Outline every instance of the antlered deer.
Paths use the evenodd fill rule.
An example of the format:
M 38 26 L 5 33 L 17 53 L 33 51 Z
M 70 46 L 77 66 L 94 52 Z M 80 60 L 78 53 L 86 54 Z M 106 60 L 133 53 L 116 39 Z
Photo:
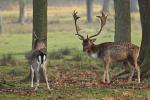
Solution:
M 80 17 L 78 16 L 76 11 L 74 11 L 73 16 L 75 23 L 76 32 L 78 32 L 74 35 L 77 35 L 82 42 L 83 47 L 83 51 L 87 53 L 90 57 L 95 58 L 101 60 L 102 60 L 103 64 L 104 64 L 104 68 L 103 81 L 105 84 L 105 78 L 109 84 L 110 81 L 109 76 L 109 65 L 113 62 L 119 62 L 117 61 L 125 62 L 131 65 L 130 68 L 131 70 L 130 74 L 131 74 L 128 80 L 130 83 L 134 74 L 134 72 L 135 68 L 138 74 L 138 83 L 140 83 L 140 69 L 137 63 L 137 61 L 139 54 L 139 47 L 133 44 L 126 42 L 107 42 L 99 44 L 97 45 L 93 43 L 97 40 L 96 39 L 92 39 L 97 36 L 101 33 L 103 27 L 106 23 L 107 15 L 106 17 L 104 13 L 102 13 L 102 16 L 97 16 L 100 20 L 101 21 L 101 25 L 100 29 L 97 34 L 91 35 L 93 36 L 89 36 L 87 35 L 86 39 L 83 35 L 79 34 L 79 26 L 77 25 L 77 21 Z
M 34 73 L 35 73 L 37 81 L 36 86 L 34 90 L 36 91 L 38 89 L 40 78 L 40 71 L 39 73 L 40 67 L 43 71 L 43 74 L 46 81 L 47 87 L 49 91 L 50 89 L 47 76 L 47 69 L 46 65 L 47 61 L 46 57 L 46 53 L 43 52 L 44 48 L 46 48 L 44 42 L 41 40 L 37 39 L 35 43 L 35 47 L 34 45 L 33 49 L 30 53 L 29 58 L 29 62 L 31 66 L 31 87 L 33 87 L 33 85 Z

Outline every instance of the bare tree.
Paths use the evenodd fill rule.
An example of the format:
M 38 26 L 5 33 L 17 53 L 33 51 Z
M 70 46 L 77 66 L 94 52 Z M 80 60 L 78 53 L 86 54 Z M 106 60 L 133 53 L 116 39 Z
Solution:
M 150 27 L 149 29 L 150 25 L 150 0 L 138 0 L 139 2 L 139 7 L 141 19 L 142 35 L 142 39 L 140 51 L 140 57 L 139 55 L 140 60 L 141 68 L 143 74 L 145 75 L 148 74 L 146 75 L 150 76 L 150 41 L 149 43 L 150 37 Z
M 118 42 L 122 41 L 127 42 L 131 42 L 131 26 L 130 11 L 130 0 L 114 0 L 115 14 L 115 41 Z
M 110 0 L 104 0 L 103 2 L 103 6 L 102 11 L 105 12 L 109 12 L 110 4 Z
M 138 0 L 130 0 L 130 11 L 133 12 L 137 12 L 138 10 Z
M 93 22 L 93 17 L 92 19 L 93 13 L 93 5 L 92 7 L 93 3 L 93 0 L 86 0 L 87 12 L 87 22 L 89 23 Z
M 18 22 L 24 24 L 25 18 L 25 8 L 26 0 L 19 0 L 19 17 Z
M 40 0 L 36 1 L 38 0 L 33 0 L 33 2 L 33 48 L 35 44 L 35 40 L 34 39 L 39 38 L 37 39 L 43 40 L 44 38 L 45 42 L 45 46 L 47 47 L 47 0 Z
M 0 33 L 4 32 L 3 31 L 3 20 L 1 15 L 0 17 Z

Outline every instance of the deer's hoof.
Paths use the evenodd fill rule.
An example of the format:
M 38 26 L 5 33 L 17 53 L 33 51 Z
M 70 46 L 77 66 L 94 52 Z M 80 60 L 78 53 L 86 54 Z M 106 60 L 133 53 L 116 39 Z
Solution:
M 129 79 L 127 83 L 130 84 L 133 82 Z
M 140 82 L 137 83 L 140 84 Z
M 107 84 L 110 84 L 111 82 L 112 81 L 107 81 Z
M 141 83 L 139 79 L 138 81 L 139 85 Z
M 37 86 L 34 90 L 36 92 L 38 88 Z
M 100 81 L 101 84 L 106 84 L 106 81 Z
M 48 88 L 48 92 L 51 93 L 53 90 L 54 89 Z

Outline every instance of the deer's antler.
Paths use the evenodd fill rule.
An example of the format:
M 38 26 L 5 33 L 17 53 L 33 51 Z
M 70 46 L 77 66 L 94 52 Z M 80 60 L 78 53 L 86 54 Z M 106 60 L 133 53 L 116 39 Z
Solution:
M 74 35 L 78 35 L 80 40 L 84 40 L 84 37 L 80 34 L 79 33 L 80 30 L 78 25 L 77 24 L 77 20 L 81 17 L 78 16 L 76 11 L 74 9 L 73 15 L 73 19 L 74 17 L 76 31 L 77 33 Z
M 100 16 L 95 16 L 100 19 L 101 23 L 101 27 L 97 34 L 91 36 L 88 38 L 92 38 L 99 35 L 101 32 L 103 27 L 106 23 L 107 16 L 102 12 L 102 15 Z
M 34 31 L 33 33 L 34 37 L 34 41 L 39 40 L 41 41 L 42 40 L 44 41 L 48 38 L 46 37 L 43 38 L 42 36 L 41 38 L 37 36 L 37 35 Z

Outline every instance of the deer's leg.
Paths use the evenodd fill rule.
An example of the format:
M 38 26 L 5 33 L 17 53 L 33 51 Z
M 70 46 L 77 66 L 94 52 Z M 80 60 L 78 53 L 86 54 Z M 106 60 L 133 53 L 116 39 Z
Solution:
M 42 66 L 43 72 L 46 82 L 48 90 L 50 90 L 49 84 L 48 81 L 47 75 L 46 70 L 47 72 L 45 64 L 45 62 Z
M 38 68 L 40 68 L 40 64 L 39 63 L 37 69 L 35 71 L 37 81 L 35 91 L 38 89 L 39 85 L 40 78 L 39 73 L 39 69 Z
M 31 87 L 33 87 L 33 83 L 34 75 L 34 70 L 31 64 Z
M 105 79 L 107 79 L 107 83 L 110 83 L 109 72 L 109 60 L 106 61 L 108 62 L 104 62 L 104 68 L 103 81 L 105 84 Z
M 106 71 L 106 75 L 107 83 L 110 83 L 109 72 L 109 60 L 105 65 Z
M 138 76 L 138 83 L 140 83 L 140 68 L 137 63 L 136 61 L 135 64 L 135 68 L 137 72 Z
M 137 69 L 136 70 L 138 75 L 138 83 L 140 83 L 140 69 L 137 63 L 137 58 L 132 57 L 134 58 L 129 60 L 131 61 L 130 62 L 132 66 L 133 64 L 133 70 Z M 134 73 L 133 72 L 133 74 L 134 74 Z M 133 76 L 133 75 L 132 74 L 132 76 Z
M 130 70 L 130 75 L 128 81 L 128 83 L 131 83 L 133 75 L 134 75 L 134 69 L 135 71 L 134 65 L 134 61 L 132 57 L 129 57 L 128 62 L 128 63 Z
M 104 69 L 103 78 L 102 82 L 105 83 L 106 73 L 106 69 L 104 64 Z
M 107 65 L 106 68 L 106 74 L 107 78 L 106 76 L 107 80 L 107 83 L 110 83 L 109 70 L 109 65 Z
M 134 69 L 132 65 L 130 65 L 130 75 L 128 81 L 128 83 L 131 83 L 133 75 L 134 75 Z

